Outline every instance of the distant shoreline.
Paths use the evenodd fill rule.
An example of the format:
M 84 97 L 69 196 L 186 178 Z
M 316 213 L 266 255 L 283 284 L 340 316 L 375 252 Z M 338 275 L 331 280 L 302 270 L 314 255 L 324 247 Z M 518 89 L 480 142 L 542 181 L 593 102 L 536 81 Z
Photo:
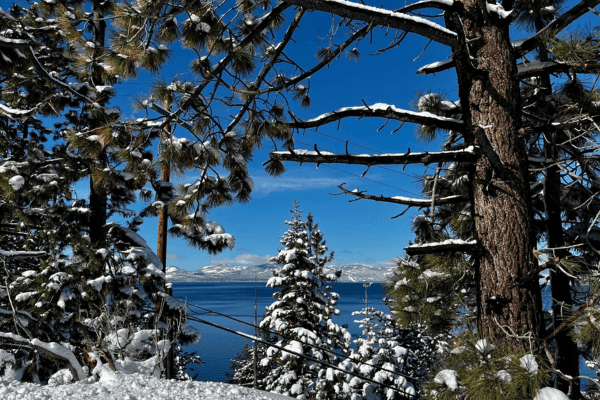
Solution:
M 215 265 L 206 266 L 194 271 L 185 270 L 171 266 L 167 267 L 166 280 L 173 283 L 178 282 L 182 283 L 187 282 L 253 282 L 255 281 L 265 283 L 271 278 L 273 270 L 278 269 L 278 264 L 267 264 L 242 266 L 238 265 L 219 264 Z M 367 282 L 380 283 L 386 282 L 389 268 L 381 266 L 375 267 L 363 264 L 349 264 L 341 266 L 327 266 L 327 273 L 335 273 L 336 270 L 343 270 L 342 275 L 338 282 L 341 283 L 363 283 Z
M 268 280 L 256 280 L 258 281 L 250 280 L 210 280 L 206 279 L 202 280 L 189 280 L 185 281 L 177 280 L 173 280 L 167 279 L 167 283 L 254 283 L 254 282 L 258 283 L 262 283 L 266 284 Z M 333 283 L 365 283 L 368 281 L 355 281 L 341 280 Z M 387 282 L 385 281 L 377 281 L 369 280 L 368 282 L 375 284 L 382 284 Z

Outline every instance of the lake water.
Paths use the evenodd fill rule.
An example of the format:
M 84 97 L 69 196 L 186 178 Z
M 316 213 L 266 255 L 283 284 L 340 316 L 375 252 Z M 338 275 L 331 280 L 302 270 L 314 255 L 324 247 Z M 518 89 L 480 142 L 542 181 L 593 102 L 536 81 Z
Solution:
M 173 284 L 173 291 L 175 298 L 186 299 L 188 303 L 212 310 L 249 323 L 254 323 L 254 310 L 255 284 L 251 282 L 182 282 Z M 198 344 L 186 347 L 185 351 L 196 351 L 206 363 L 202 365 L 193 365 L 194 371 L 191 375 L 198 373 L 197 380 L 225 382 L 225 375 L 229 368 L 230 360 L 243 350 L 244 344 L 251 344 L 250 340 L 218 329 L 213 327 L 195 322 L 190 323 L 202 333 L 202 339 Z M 339 325 L 348 324 L 348 328 L 353 337 L 357 337 L 361 332 L 357 324 L 353 322 L 356 318 L 351 316 L 352 311 L 358 311 L 364 308 L 365 290 L 362 283 L 334 283 L 332 291 L 337 292 L 340 296 L 337 308 L 341 313 L 332 320 Z M 254 328 L 217 315 L 203 314 L 197 317 L 230 329 L 254 335 Z M 266 307 L 273 303 L 272 295 L 278 290 L 266 287 L 264 282 L 258 282 L 257 287 L 258 322 L 260 321 Z M 369 305 L 383 311 L 389 311 L 382 301 L 384 295 L 382 284 L 374 284 L 368 289 Z
M 249 323 L 254 323 L 254 310 L 255 284 L 251 282 L 181 282 L 173 283 L 174 297 L 181 299 L 187 299 L 188 303 L 212 310 Z M 227 380 L 225 375 L 229 368 L 230 360 L 243 350 L 244 344 L 251 344 L 251 340 L 196 322 L 189 322 L 201 332 L 202 338 L 198 344 L 185 347 L 186 352 L 196 351 L 206 363 L 202 365 L 190 365 L 195 369 L 190 375 L 198 374 L 197 380 L 223 382 Z M 341 313 L 332 320 L 339 325 L 348 324 L 348 329 L 355 339 L 361 332 L 359 325 L 353 322 L 358 317 L 352 317 L 350 313 L 364 309 L 365 291 L 362 283 L 333 283 L 332 287 L 340 296 L 337 308 Z M 202 314 L 197 317 L 233 330 L 253 335 L 255 330 L 251 327 L 231 320 L 225 317 L 212 314 Z M 266 287 L 264 282 L 258 282 L 257 287 L 257 305 L 258 321 L 260 321 L 266 307 L 273 303 L 272 295 L 278 290 Z M 368 289 L 369 305 L 385 312 L 390 311 L 381 301 L 384 294 L 382 284 L 374 284 Z M 587 369 L 582 359 L 580 366 L 581 374 L 593 377 L 594 373 Z M 549 295 L 544 293 L 545 307 L 549 307 Z M 587 387 L 587 381 L 583 379 L 582 384 Z

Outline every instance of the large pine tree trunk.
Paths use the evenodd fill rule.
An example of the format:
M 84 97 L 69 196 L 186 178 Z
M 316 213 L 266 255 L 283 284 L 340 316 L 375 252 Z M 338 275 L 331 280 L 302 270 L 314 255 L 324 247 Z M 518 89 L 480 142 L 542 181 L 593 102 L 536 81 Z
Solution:
M 473 170 L 472 198 L 474 215 L 475 238 L 479 245 L 476 275 L 478 290 L 477 296 L 478 310 L 477 320 L 480 333 L 488 338 L 502 340 L 510 333 L 540 337 L 544 330 L 541 308 L 541 295 L 537 278 L 523 283 L 523 278 L 529 274 L 535 266 L 533 254 L 534 240 L 527 174 L 527 162 L 524 138 L 519 134 L 520 122 L 520 99 L 515 56 L 509 39 L 508 27 L 502 24 L 495 15 L 485 15 L 480 2 L 476 0 L 463 0 L 457 7 L 464 7 L 462 21 L 450 13 L 448 22 L 459 32 L 464 30 L 466 37 L 455 53 L 459 86 L 459 93 L 468 132 L 466 140 L 483 146 L 475 137 L 474 133 L 482 130 L 502 162 L 500 166 L 494 166 L 485 155 L 480 158 Z M 468 48 L 470 57 L 463 51 Z
M 107 193 L 106 188 L 96 182 L 90 176 L 90 209 L 91 213 L 90 222 L 90 238 L 93 246 L 100 246 L 104 238 L 104 227 L 107 221 Z M 95 58 L 99 56 L 104 52 L 106 29 L 106 23 L 104 19 L 103 3 L 99 0 L 93 0 L 93 23 L 92 25 L 93 39 L 95 46 L 94 54 Z M 96 67 L 93 73 L 92 77 L 94 85 L 103 85 L 102 72 L 100 67 Z M 93 121 L 93 128 L 98 128 L 102 126 L 102 121 Z M 104 152 L 99 156 L 100 162 L 104 163 Z

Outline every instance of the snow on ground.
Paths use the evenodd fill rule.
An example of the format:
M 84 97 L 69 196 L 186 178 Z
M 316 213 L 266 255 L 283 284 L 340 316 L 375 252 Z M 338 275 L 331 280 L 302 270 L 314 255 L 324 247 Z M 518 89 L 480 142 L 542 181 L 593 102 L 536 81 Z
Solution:
M 292 398 L 276 394 L 218 382 L 177 381 L 160 379 L 138 374 L 111 374 L 109 377 L 104 374 L 99 382 L 95 382 L 92 377 L 79 382 L 52 387 L 48 385 L 43 386 L 32 383 L 23 383 L 16 381 L 8 382 L 0 379 L 0 399 L 7 400 L 65 399 L 100 400 L 230 400 L 283 400 Z

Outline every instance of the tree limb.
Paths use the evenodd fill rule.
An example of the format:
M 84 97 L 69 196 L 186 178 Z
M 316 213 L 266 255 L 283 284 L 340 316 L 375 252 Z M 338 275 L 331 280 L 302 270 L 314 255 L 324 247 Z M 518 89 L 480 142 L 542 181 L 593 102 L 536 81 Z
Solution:
M 287 124 L 291 128 L 306 129 L 320 126 L 350 117 L 375 117 L 384 118 L 430 126 L 434 126 L 441 129 L 460 131 L 464 131 L 464 125 L 463 121 L 457 119 L 442 117 L 436 115 L 428 112 L 418 112 L 400 109 L 392 105 L 381 103 L 377 103 L 372 105 L 342 108 L 329 113 L 323 114 L 315 118 L 307 120 L 296 120 Z
M 424 37 L 445 45 L 452 46 L 456 43 L 456 34 L 450 30 L 439 25 L 422 18 L 410 16 L 405 14 L 384 9 L 364 5 L 344 0 L 284 0 L 285 3 L 291 4 L 309 9 L 331 13 L 344 18 L 363 21 L 376 25 L 398 29 L 404 31 L 418 34 Z
M 477 158 L 477 154 L 472 146 L 463 150 L 440 152 L 385 154 L 354 154 L 334 153 L 326 151 L 312 151 L 297 149 L 290 151 L 276 151 L 269 153 L 270 160 L 289 161 L 304 163 L 331 164 L 371 165 L 426 164 L 440 162 L 473 161 Z
M 526 64 L 519 64 L 518 67 L 517 79 L 523 79 L 540 75 L 561 72 L 590 73 L 597 73 L 600 69 L 600 63 L 584 63 L 562 62 L 547 61 L 542 63 L 538 62 Z
M 364 194 L 364 192 L 356 191 L 348 191 L 342 184 L 337 187 L 345 194 L 351 195 L 359 198 L 364 199 L 403 205 L 421 207 L 428 207 L 431 203 L 431 199 L 424 199 L 408 198 L 400 196 L 388 197 L 369 195 Z M 436 199 L 436 205 L 453 204 L 460 203 L 468 201 L 468 195 L 455 195 Z
M 73 359 L 70 359 L 60 354 L 56 351 L 52 351 L 46 347 L 50 345 L 56 345 L 68 350 L 64 346 L 53 343 L 48 344 L 40 341 L 37 339 L 29 340 L 18 335 L 5 332 L 0 332 L 0 341 L 10 343 L 15 345 L 32 349 L 38 351 L 53 361 L 65 363 L 73 377 L 73 381 L 78 381 L 84 377 L 79 375 L 78 370 L 81 371 L 81 367 L 77 362 L 72 353 Z M 77 363 L 77 365 L 73 364 Z
M 454 60 L 448 60 L 436 62 L 422 66 L 417 72 L 417 74 L 433 74 L 454 68 L 455 64 Z
M 473 240 L 469 241 L 462 241 L 450 239 L 442 242 L 422 244 L 417 244 L 409 246 L 404 249 L 407 255 L 409 256 L 450 252 L 465 252 L 472 253 L 476 251 L 477 247 L 477 241 Z

